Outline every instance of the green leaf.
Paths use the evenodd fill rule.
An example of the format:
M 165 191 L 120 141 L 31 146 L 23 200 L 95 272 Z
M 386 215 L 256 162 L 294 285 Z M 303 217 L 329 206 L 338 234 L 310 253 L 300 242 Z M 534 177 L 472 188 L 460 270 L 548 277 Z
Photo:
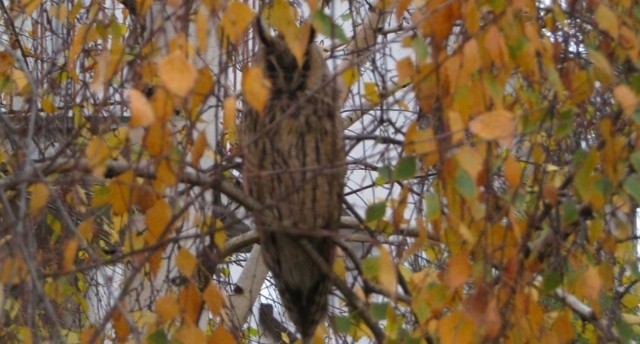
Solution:
M 640 152 L 636 151 L 637 152 L 632 153 L 629 158 L 636 172 L 640 172 Z
M 562 223 L 566 225 L 574 223 L 578 220 L 579 215 L 578 214 L 578 207 L 573 199 L 568 199 L 561 205 Z
M 347 334 L 350 332 L 351 326 L 351 321 L 350 317 L 346 316 L 337 316 L 333 318 L 335 325 L 334 331 L 335 330 L 337 334 Z
M 418 59 L 420 61 L 427 59 L 429 54 L 429 49 L 423 38 L 419 37 L 417 37 L 412 40 L 412 45 Z
M 330 17 L 320 10 L 317 10 L 313 17 L 313 24 L 316 30 L 322 34 L 330 38 L 336 39 L 342 43 L 346 43 L 348 40 L 344 32 L 341 27 L 337 25 Z
M 373 303 L 371 306 L 371 314 L 374 320 L 380 321 L 386 319 L 387 315 L 388 303 Z
M 623 183 L 623 188 L 625 192 L 626 192 L 636 200 L 636 202 L 640 202 L 640 177 L 639 175 L 634 173 L 626 178 Z
M 461 168 L 458 168 L 456 174 L 455 178 L 456 182 L 456 188 L 458 191 L 464 198 L 469 199 L 475 196 L 476 192 L 476 186 L 473 180 L 468 173 Z
M 368 208 L 367 207 L 365 218 L 367 222 L 370 222 L 380 220 L 384 217 L 386 208 L 386 202 L 379 202 L 377 203 L 370 204 Z
M 427 220 L 430 221 L 437 219 L 441 214 L 441 208 L 439 198 L 436 193 L 427 193 L 425 197 L 427 217 Z
M 382 185 L 392 179 L 392 171 L 390 166 L 386 165 L 381 167 L 377 169 L 378 176 L 376 179 L 376 185 Z
M 375 278 L 378 276 L 379 268 L 379 257 L 370 257 L 363 260 L 362 259 L 361 265 L 363 276 L 363 277 L 368 278 Z
M 395 179 L 404 180 L 412 178 L 415 176 L 417 165 L 415 157 L 403 157 L 399 162 L 396 167 L 394 171 L 394 175 Z
M 551 271 L 544 276 L 542 288 L 544 294 L 552 291 L 554 290 L 561 285 L 562 281 L 562 276 L 560 272 L 553 270 L 555 271 Z
M 149 335 L 148 337 L 147 335 L 147 343 L 154 344 L 166 344 L 170 343 L 169 339 L 165 332 L 162 330 L 157 330 Z

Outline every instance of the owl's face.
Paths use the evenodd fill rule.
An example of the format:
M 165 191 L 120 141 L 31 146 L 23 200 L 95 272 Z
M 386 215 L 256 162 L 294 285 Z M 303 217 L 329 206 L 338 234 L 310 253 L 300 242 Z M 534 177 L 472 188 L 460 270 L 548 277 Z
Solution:
M 309 39 L 309 44 L 303 58 L 301 66 L 281 36 L 272 37 L 263 29 L 261 24 L 258 24 L 258 34 L 261 44 L 255 60 L 255 64 L 261 67 L 271 82 L 273 95 L 277 96 L 285 94 L 290 95 L 300 92 L 305 92 L 309 87 L 309 79 L 313 77 L 314 72 L 313 69 L 324 68 L 324 60 L 318 48 L 312 43 L 314 34 L 312 29 Z

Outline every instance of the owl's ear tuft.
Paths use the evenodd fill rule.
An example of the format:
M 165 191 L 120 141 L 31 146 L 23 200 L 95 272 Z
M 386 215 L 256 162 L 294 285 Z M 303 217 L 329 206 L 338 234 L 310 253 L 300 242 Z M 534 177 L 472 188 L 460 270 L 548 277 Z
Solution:
M 267 47 L 272 47 L 274 44 L 273 40 L 274 40 L 270 33 L 268 32 L 268 28 L 265 27 L 259 14 L 256 17 L 254 28 L 261 43 Z
M 314 25 L 310 23 L 309 25 L 310 25 L 308 41 L 308 46 L 310 46 L 314 42 L 316 34 L 316 31 Z

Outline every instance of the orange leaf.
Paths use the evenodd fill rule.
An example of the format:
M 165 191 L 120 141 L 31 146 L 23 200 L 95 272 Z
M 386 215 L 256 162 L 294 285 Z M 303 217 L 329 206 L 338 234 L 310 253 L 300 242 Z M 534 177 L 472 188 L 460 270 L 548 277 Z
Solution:
M 606 5 L 600 4 L 595 12 L 595 20 L 599 27 L 605 31 L 610 34 L 613 39 L 617 39 L 619 31 L 619 24 L 618 19 L 615 13 L 610 10 Z
M 79 242 L 77 238 L 72 238 L 67 241 L 64 253 L 63 260 L 63 271 L 69 271 L 73 268 L 75 260 L 77 256 L 78 246 L 79 248 Z
M 29 190 L 31 194 L 31 198 L 29 204 L 29 216 L 33 217 L 39 214 L 46 205 L 49 198 L 50 192 L 47 186 L 43 183 L 37 183 L 30 186 Z
M 158 298 L 155 305 L 156 314 L 162 318 L 166 322 L 174 319 L 179 313 L 179 309 L 176 297 L 172 294 L 168 294 Z
M 477 178 L 480 172 L 483 168 L 484 163 L 483 158 L 477 151 L 477 149 L 470 147 L 472 146 L 465 145 L 456 152 L 455 157 L 459 164 L 470 176 L 474 181 L 477 181 Z
M 4 258 L 2 264 L 0 264 L 0 283 L 11 285 L 17 284 L 23 281 L 27 277 L 28 273 L 28 268 L 22 257 L 20 256 L 13 257 L 9 256 Z
M 254 17 L 254 13 L 250 7 L 240 2 L 235 1 L 230 3 L 224 13 L 220 24 L 225 32 L 229 37 L 230 41 L 235 44 L 238 43 L 245 33 Z
M 519 162 L 510 154 L 509 154 L 504 162 L 503 171 L 506 180 L 511 190 L 519 186 L 522 172 Z
M 473 343 L 476 333 L 476 324 L 470 319 L 463 314 L 457 311 L 454 311 L 440 320 L 438 323 L 438 333 L 442 344 L 458 344 Z
M 246 102 L 259 113 L 262 114 L 269 98 L 271 86 L 270 82 L 264 74 L 261 68 L 255 67 L 246 67 L 243 71 L 242 86 L 244 97 Z
M 191 150 L 191 160 L 193 166 L 198 166 L 201 158 L 202 157 L 207 146 L 207 143 L 205 131 L 201 131 L 195 141 L 193 146 Z
M 638 103 L 638 99 L 634 92 L 626 85 L 619 85 L 613 89 L 613 94 L 614 98 L 619 102 L 625 116 L 633 116 L 635 110 Z
M 124 214 L 129 209 L 131 198 L 131 188 L 133 184 L 134 175 L 133 171 L 128 171 L 113 179 L 109 184 L 109 203 L 111 204 L 114 214 L 119 215 Z
M 213 283 L 209 283 L 208 287 L 204 290 L 203 297 L 212 315 L 215 316 L 219 315 L 222 310 L 223 304 L 224 304 L 223 297 L 222 293 L 220 291 Z
M 198 344 L 202 344 L 206 343 L 206 337 L 204 333 L 201 329 L 196 326 L 192 324 L 185 324 L 179 331 L 178 337 L 181 343 Z
M 597 302 L 599 300 L 599 296 L 602 285 L 601 279 L 597 269 L 593 267 L 589 267 L 585 274 L 584 274 L 582 278 L 581 289 L 583 295 L 588 299 L 593 302 Z
M 158 64 L 158 74 L 161 81 L 169 91 L 181 97 L 185 97 L 192 89 L 198 75 L 196 68 L 187 61 L 183 53 L 178 50 L 176 50 L 168 56 L 161 60 Z
M 138 90 L 132 88 L 129 93 L 129 100 L 131 112 L 131 118 L 129 124 L 131 128 L 145 127 L 151 124 L 155 121 L 155 116 L 153 108 L 151 104 L 144 94 Z
M 444 276 L 446 284 L 451 288 L 457 288 L 462 287 L 471 275 L 471 268 L 466 252 L 460 252 L 452 255 L 449 259 L 447 264 L 447 268 Z
M 504 110 L 494 110 L 481 114 L 469 122 L 469 130 L 483 139 L 488 140 L 497 140 L 504 145 L 508 146 L 511 144 L 515 130 L 515 122 L 511 112 Z
M 191 283 L 181 290 L 178 296 L 178 302 L 183 316 L 183 320 L 187 323 L 194 324 L 197 320 L 200 313 L 200 308 L 202 304 L 202 298 L 195 284 Z
M 170 222 L 172 215 L 172 211 L 170 205 L 162 198 L 157 200 L 153 207 L 148 210 L 145 217 L 145 224 L 148 229 L 146 239 L 148 243 L 154 243 L 162 236 Z
M 207 340 L 207 344 L 211 344 L 224 343 L 233 344 L 237 343 L 235 337 L 227 330 L 222 325 L 218 325 Z
M 197 266 L 197 260 L 190 251 L 185 248 L 181 248 L 177 255 L 176 261 L 176 265 L 181 274 L 188 278 L 192 277 L 195 270 Z

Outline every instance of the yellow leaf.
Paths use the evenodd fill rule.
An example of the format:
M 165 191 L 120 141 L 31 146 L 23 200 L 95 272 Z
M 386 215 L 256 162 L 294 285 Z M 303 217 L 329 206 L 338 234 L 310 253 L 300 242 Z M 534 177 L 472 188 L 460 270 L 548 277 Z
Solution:
M 270 94 L 271 84 L 264 74 L 261 68 L 255 67 L 247 67 L 243 70 L 242 87 L 245 100 L 251 107 L 261 114 L 263 113 Z
M 191 278 L 195 269 L 197 265 L 197 260 L 190 251 L 185 248 L 181 248 L 177 255 L 176 261 L 176 265 L 181 274 L 187 277 L 187 278 Z
M 109 202 L 112 206 L 112 210 L 115 215 L 122 215 L 128 211 L 130 204 L 132 191 L 131 190 L 133 183 L 134 175 L 133 171 L 128 171 L 113 179 L 109 184 Z
M 192 120 L 198 120 L 198 116 L 200 116 L 200 109 L 205 100 L 210 93 L 212 89 L 215 82 L 214 78 L 211 73 L 210 69 L 208 67 L 204 67 L 198 70 L 198 76 L 196 80 L 191 99 L 189 104 L 190 108 L 190 113 L 193 115 Z
M 193 146 L 191 150 L 191 159 L 192 165 L 197 167 L 201 158 L 202 157 L 207 146 L 206 134 L 204 130 L 199 133 L 199 134 L 195 141 Z
M 397 62 L 397 68 L 399 81 L 397 83 L 402 84 L 409 82 L 416 72 L 416 70 L 411 58 L 406 57 Z
M 187 61 L 183 53 L 178 50 L 176 50 L 168 56 L 158 62 L 158 76 L 166 88 L 172 93 L 181 97 L 186 97 L 194 86 L 198 74 L 196 68 Z
M 77 251 L 79 246 L 79 242 L 77 238 L 73 238 L 67 241 L 64 253 L 63 260 L 63 271 L 69 271 L 73 268 L 75 260 L 77 256 Z
M 449 259 L 447 264 L 447 268 L 445 272 L 444 278 L 446 283 L 450 288 L 455 289 L 463 286 L 471 274 L 471 267 L 468 260 L 467 254 L 464 252 L 460 252 L 452 255 Z
M 29 204 L 29 216 L 33 217 L 39 214 L 46 205 L 48 201 L 50 193 L 49 188 L 43 183 L 37 183 L 30 186 L 29 189 L 31 196 Z
M 254 16 L 254 13 L 250 7 L 240 2 L 235 1 L 230 3 L 224 13 L 221 21 L 221 25 L 225 33 L 228 35 L 231 42 L 237 44 L 243 36 L 245 32 L 248 28 Z
M 341 77 L 342 77 L 347 88 L 349 88 L 360 78 L 360 74 L 358 69 L 354 67 L 350 67 L 352 68 L 347 69 L 342 73 Z
M 414 123 L 410 125 L 405 136 L 405 142 L 404 146 L 405 150 L 405 154 L 409 155 L 414 154 L 422 156 L 422 168 L 426 169 L 437 162 L 439 158 L 439 153 L 435 136 L 432 128 L 423 129 L 419 129 L 417 123 Z
M 236 135 L 236 101 L 235 97 L 226 97 L 223 103 L 223 128 L 226 132 L 226 135 L 224 136 L 225 142 L 229 142 L 234 143 Z
M 477 40 L 473 38 L 463 45 L 463 58 L 461 76 L 458 82 L 462 84 L 467 82 L 475 72 L 479 70 L 481 66 L 481 62 L 479 46 Z
M 153 184 L 159 188 L 167 186 L 171 186 L 175 185 L 177 181 L 177 177 L 172 166 L 171 165 L 168 159 L 163 159 L 158 165 L 156 175 L 156 179 Z
M 15 69 L 14 69 L 12 73 L 12 78 L 13 80 L 16 85 L 18 92 L 22 92 L 26 91 L 26 86 L 28 86 L 28 80 L 26 75 L 23 71 Z
M 147 97 L 138 90 L 132 88 L 129 93 L 129 100 L 131 112 L 131 118 L 129 124 L 131 128 L 145 127 L 155 122 L 155 116 L 153 108 Z
M 364 86 L 365 92 L 364 97 L 369 101 L 375 104 L 379 103 L 380 101 L 379 95 L 378 93 L 376 84 L 372 82 L 366 82 Z
M 595 12 L 595 20 L 599 27 L 605 31 L 610 34 L 613 39 L 617 39 L 619 31 L 619 24 L 618 19 L 615 13 L 610 10 L 607 6 L 601 3 L 598 7 Z
M 173 294 L 169 294 L 160 297 L 156 300 L 155 307 L 155 311 L 158 316 L 165 322 L 172 320 L 179 315 L 179 308 L 178 303 L 176 298 Z
M 304 62 L 304 56 L 309 46 L 310 32 L 311 28 L 311 24 L 307 22 L 303 24 L 300 28 L 294 27 L 294 29 L 288 33 L 284 34 L 285 38 L 285 42 L 287 46 L 290 50 L 294 56 L 299 66 L 302 66 Z
M 474 181 L 477 181 L 477 178 L 484 165 L 484 161 L 483 157 L 479 154 L 476 148 L 472 148 L 471 146 L 465 145 L 458 150 L 455 154 L 455 157 L 459 164 L 470 176 Z
M 156 202 L 147 212 L 145 218 L 145 224 L 148 230 L 147 242 L 154 243 L 161 237 L 164 232 L 168 232 L 167 226 L 168 226 L 172 217 L 172 211 L 170 206 L 164 199 L 160 198 Z
M 166 123 L 159 121 L 155 121 L 148 129 L 145 135 L 144 140 L 144 145 L 150 155 L 155 157 L 160 155 L 170 149 L 171 143 L 171 137 L 168 129 Z
M 88 218 L 80 223 L 77 228 L 78 232 L 83 239 L 87 241 L 91 241 L 92 238 L 95 231 L 95 228 L 93 218 Z
M 42 1 L 43 0 L 21 0 L 20 3 L 21 7 L 24 9 L 26 16 L 30 16 L 35 9 L 39 7 Z
M 41 105 L 44 112 L 50 114 L 54 113 L 57 110 L 53 102 L 53 98 L 52 94 L 48 94 L 41 99 Z
M 397 277 L 395 264 L 391 255 L 384 247 L 380 246 L 379 248 L 380 252 L 379 267 L 378 276 L 378 280 L 382 288 L 388 292 L 389 292 L 391 299 L 395 298 L 397 289 Z
M 203 298 L 205 301 L 209 310 L 213 316 L 220 315 L 224 302 L 223 296 L 221 292 L 213 283 L 209 283 L 209 284 L 203 293 Z
M 476 325 L 474 321 L 458 311 L 454 311 L 438 321 L 438 333 L 442 344 L 460 344 L 473 343 L 476 335 Z
M 511 112 L 504 110 L 494 110 L 481 114 L 469 122 L 469 130 L 483 139 L 488 140 L 496 140 L 504 145 L 508 146 L 511 144 L 515 130 L 515 122 Z
M 585 273 L 582 277 L 582 283 L 580 284 L 582 293 L 586 298 L 592 302 L 598 302 L 599 298 L 600 291 L 602 286 L 602 282 L 598 270 L 594 267 L 589 267 Z
M 217 248 L 223 248 L 226 242 L 226 238 L 227 238 L 226 234 L 225 227 L 221 220 L 216 218 L 215 221 L 215 227 L 214 242 Z
M 634 113 L 638 103 L 638 99 L 634 92 L 626 85 L 619 85 L 613 89 L 613 94 L 614 98 L 619 102 L 625 116 L 631 117 Z
M 110 157 L 109 149 L 108 147 L 102 138 L 98 136 L 93 136 L 90 142 L 85 150 L 85 154 L 87 158 L 88 164 L 93 171 L 94 176 L 102 176 L 106 168 L 106 164 Z

